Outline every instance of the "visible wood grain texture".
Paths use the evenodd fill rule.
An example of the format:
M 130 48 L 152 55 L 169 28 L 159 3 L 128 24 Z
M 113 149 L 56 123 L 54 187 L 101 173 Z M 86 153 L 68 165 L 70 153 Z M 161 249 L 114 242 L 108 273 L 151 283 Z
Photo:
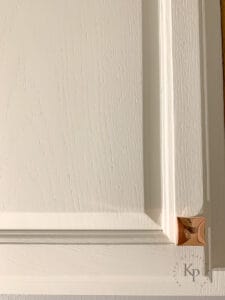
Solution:
M 173 245 L 0 245 L 0 292 L 6 294 L 93 295 L 182 295 L 225 295 L 225 270 L 213 270 L 212 282 L 205 274 L 205 263 L 206 257 L 203 247 L 177 247 Z M 203 3 L 196 0 L 160 0 L 163 9 L 169 7 L 167 23 L 170 34 L 167 38 L 170 42 L 168 49 L 167 58 L 170 62 L 168 75 L 172 75 L 169 85 L 160 83 L 161 93 L 165 93 L 165 89 L 170 88 L 168 102 L 173 101 L 177 105 L 171 106 L 169 117 L 173 116 L 171 128 L 175 130 L 170 134 L 174 139 L 168 144 L 171 152 L 167 159 L 173 157 L 169 164 L 175 167 L 170 174 L 175 175 L 171 192 L 170 186 L 166 185 L 168 193 L 176 203 L 176 211 L 185 214 L 198 214 L 203 204 L 205 210 L 203 182 L 205 178 L 203 169 L 210 164 L 207 180 L 207 189 L 211 190 L 210 194 L 206 194 L 210 201 L 216 202 L 217 197 L 224 199 L 223 189 L 217 185 L 218 174 L 224 177 L 221 159 L 223 149 L 217 152 L 217 146 L 222 144 L 220 137 L 224 133 L 221 128 L 222 112 L 221 84 L 215 82 L 222 82 L 222 73 L 211 72 L 211 67 L 219 68 L 219 61 L 215 60 L 215 47 L 217 53 L 219 45 L 218 32 L 218 24 L 219 0 L 211 1 L 206 1 L 205 12 L 208 20 L 204 47 L 201 47 L 201 32 L 200 27 L 207 25 L 201 22 L 203 12 L 199 5 Z M 199 276 L 194 283 L 192 278 L 184 275 L 184 263 L 191 264 L 201 272 Z M 206 49 L 208 60 L 213 57 L 213 61 L 207 61 L 208 67 L 202 75 L 201 56 Z M 217 104 L 209 119 L 210 127 L 203 111 L 207 104 L 207 109 L 212 107 L 214 100 Z M 208 132 L 207 161 L 201 150 L 205 144 L 204 130 Z M 210 92 L 203 103 L 203 94 Z M 224 205 L 219 206 L 222 215 Z M 214 116 L 215 112 L 219 112 L 219 118 Z M 218 126 L 212 126 L 214 120 Z M 163 12 L 155 10 L 155 14 Z M 209 47 L 210 42 L 214 47 Z M 219 76 L 219 81 L 215 75 Z
M 144 210 L 143 182 L 142 102 L 142 34 L 141 1 L 67 0 L 14 1 L 0 0 L 0 82 L 1 86 L 0 97 L 0 193 L 0 211 L 53 212 L 111 212 L 136 211 L 140 212 Z
M 60 296 L 34 296 L 27 296 L 17 295 L 16 296 L 10 295 L 3 295 L 5 296 L 0 296 L 0 300 L 130 300 L 130 296 Z M 158 300 L 171 300 L 173 299 L 178 300 L 182 299 L 182 298 L 178 296 L 179 297 L 157 297 Z M 147 298 L 145 297 L 138 296 L 136 297 L 132 297 L 133 300 L 144 300 Z M 155 299 L 154 295 L 153 297 L 149 297 L 148 299 Z M 193 299 L 200 300 L 202 299 L 196 298 L 190 298 Z M 205 298 L 207 299 L 205 300 L 211 300 L 209 299 Z
M 5 296 L 0 296 L 0 300 L 130 300 L 131 298 L 132 297 L 126 296 L 60 296 L 42 296 L 38 295 L 30 296 L 24 296 L 20 295 L 16 296 L 4 295 Z M 157 299 L 160 300 L 183 300 L 183 296 L 158 296 Z M 146 300 L 146 297 L 142 296 L 132 296 L 133 300 Z M 192 297 L 186 299 L 197 300 L 202 300 L 202 296 L 195 296 L 197 297 Z M 211 300 L 215 298 L 207 297 L 206 297 L 203 299 L 207 300 Z M 148 297 L 149 300 L 154 300 L 156 296 Z
M 130 300 L 131 298 L 128 296 L 60 296 L 42 296 L 38 295 L 30 296 L 24 296 L 20 295 L 16 296 L 4 295 L 5 296 L 0 296 L 0 300 Z M 160 296 L 156 298 L 159 300 L 183 300 L 183 296 L 173 296 L 169 297 L 165 296 Z M 146 300 L 146 297 L 142 296 L 133 296 L 132 299 L 134 300 Z M 201 296 L 197 297 L 192 297 L 188 299 L 195 300 L 201 300 L 202 298 Z M 148 297 L 149 300 L 154 300 L 156 296 Z M 209 297 L 205 297 L 205 300 L 210 300 L 214 298 Z
M 162 224 L 163 217 L 162 208 L 162 184 L 161 180 L 162 176 L 161 163 L 161 151 L 158 150 L 161 148 L 162 137 L 160 133 L 161 108 L 160 97 L 160 64 L 159 37 L 160 39 L 159 30 L 159 14 L 155 13 L 159 6 L 159 1 L 142 0 L 142 36 L 143 58 L 143 136 L 144 186 L 145 212 L 157 223 Z
M 155 12 L 158 8 L 158 1 L 145 2 L 144 6 L 141 1 L 106 1 L 100 0 L 70 1 L 23 1 L 0 2 L 2 35 L 0 43 L 0 79 L 4 86 L 2 90 L 0 134 L 2 145 L 0 152 L 1 175 L 0 190 L 2 197 L 0 204 L 0 230 L 19 230 L 146 230 L 161 230 L 162 209 L 161 205 L 160 118 L 158 16 Z M 150 219 L 145 213 L 155 218 Z
M 93 245 L 89 246 L 81 245 L 68 246 L 64 245 L 32 245 L 28 246 L 20 245 L 1 245 L 0 250 L 1 264 L 1 274 L 5 275 L 0 277 L 0 285 L 1 293 L 22 294 L 81 295 L 146 295 L 224 295 L 225 288 L 224 279 L 224 272 L 218 271 L 214 272 L 212 283 L 208 278 L 204 276 L 204 251 L 202 247 L 177 247 L 173 245 L 166 245 L 162 246 L 154 245 Z M 184 277 L 184 263 L 191 264 L 200 270 L 201 274 L 196 282 L 192 281 L 191 277 Z M 180 285 L 176 284 L 178 278 Z
M 1 1 L 2 33 L 0 53 L 2 67 L 0 74 L 4 86 L 1 105 L 2 109 L 2 146 L 0 153 L 2 168 L 0 186 L 0 192 L 3 196 L 0 205 L 0 230 L 15 230 L 10 234 L 17 236 L 20 230 L 160 230 L 161 217 L 160 116 L 158 29 L 157 1 L 145 2 L 144 6 L 141 1 L 104 1 L 100 0 L 35 2 L 22 0 L 18 2 Z M 153 222 L 143 211 L 156 218 Z
M 160 91 L 160 114 L 161 142 L 161 183 L 162 191 L 161 189 L 162 201 L 162 228 L 172 241 L 176 242 L 177 236 L 177 226 L 176 197 L 175 190 L 176 192 L 175 177 L 175 129 L 174 118 L 175 110 L 174 106 L 173 65 L 173 59 L 172 20 L 172 5 L 171 1 L 160 1 L 159 4 L 159 38 L 160 75 L 159 79 Z
M 176 234 L 176 216 L 190 217 L 203 213 L 202 208 L 204 204 L 203 185 L 204 180 L 203 173 L 203 154 L 202 150 L 203 146 L 202 135 L 203 126 L 202 85 L 200 59 L 201 61 L 200 23 L 201 17 L 200 2 L 194 0 L 175 1 L 160 1 L 161 16 L 160 29 L 160 52 L 161 56 L 160 71 L 161 111 L 161 131 L 162 177 L 163 225 L 164 230 L 170 237 L 173 241 Z
M 131 296 L 133 297 L 127 296 L 101 296 L 103 295 L 95 296 L 67 296 L 57 295 L 53 296 L 39 295 L 32 295 L 34 296 L 26 295 L 2 295 L 4 296 L 0 296 L 0 300 L 131 300 L 129 299 L 138 300 L 146 300 L 146 297 L 147 296 Z M 157 300 L 183 300 L 185 296 L 157 296 Z M 202 296 L 189 296 L 191 297 L 186 297 L 186 299 L 191 300 L 202 300 Z M 217 297 L 212 298 L 212 296 L 204 297 L 204 300 L 211 300 L 215 298 L 216 299 Z M 151 300 L 155 300 L 155 296 L 149 296 L 147 299 Z
M 0 249 L 1 265 L 0 289 L 3 294 L 7 292 L 23 294 L 26 290 L 26 294 L 72 294 L 78 295 L 82 294 L 95 295 L 109 294 L 118 295 L 157 295 L 158 293 L 164 295 L 184 293 L 191 294 L 194 286 L 196 294 L 204 293 L 200 285 L 195 285 L 187 278 L 182 277 L 183 266 L 183 261 L 193 262 L 194 266 L 200 268 L 203 281 L 204 265 L 202 259 L 203 251 L 203 247 L 193 247 L 189 249 L 172 245 L 166 245 L 162 246 L 156 245 L 90 245 L 92 246 L 78 245 L 69 246 L 63 245 L 1 245 Z M 173 277 L 173 270 L 176 266 L 177 261 L 179 266 L 175 273 L 185 282 L 180 289 Z M 165 279 L 162 287 L 162 278 Z M 182 255 L 186 258 L 182 261 Z M 216 290 L 216 284 L 212 289 Z M 192 258 L 193 253 L 196 257 Z
M 211 242 L 210 257 L 212 268 L 225 268 L 225 236 L 223 233 L 223 229 L 225 226 L 224 214 L 225 210 L 225 195 L 225 146 L 224 139 L 223 90 L 222 52 L 220 7 L 218 1 L 215 5 L 209 0 L 205 1 L 205 29 L 204 36 L 206 48 L 205 49 L 204 77 L 205 81 L 205 95 L 207 106 L 207 110 L 206 121 L 208 125 L 206 134 L 207 150 L 206 154 L 208 178 L 207 179 L 208 183 L 207 196 L 207 204 L 208 214 L 210 218 L 210 238 Z
M 38 244 L 47 245 L 45 244 L 69 245 L 73 244 L 80 245 L 113 245 L 144 245 L 148 244 L 155 245 L 171 244 L 167 236 L 163 234 L 162 230 L 140 230 L 135 227 L 134 229 L 118 230 L 77 230 L 68 230 L 68 228 L 65 230 L 7 230 L 0 230 L 0 244 Z
M 153 12 L 157 7 L 156 2 L 152 2 L 142 19 L 142 1 L 104 1 L 100 0 L 88 1 L 29 1 L 24 0 L 17 2 L 13 0 L 10 4 L 6 1 L 0 1 L 0 27 L 2 34 L 0 45 L 0 80 L 3 84 L 2 95 L 0 104 L 1 112 L 0 134 L 2 145 L 0 152 L 1 177 L 0 184 L 0 193 L 2 197 L 0 203 L 0 229 L 19 230 L 83 230 L 160 230 L 161 228 L 144 213 L 147 204 L 154 202 L 148 210 L 148 214 L 157 212 L 158 217 L 156 221 L 160 223 L 161 208 L 160 185 L 160 133 L 159 122 L 160 118 L 159 105 L 155 96 L 159 97 L 158 61 L 156 61 L 158 32 L 156 25 L 142 33 L 142 21 L 151 20 L 153 15 L 157 26 L 157 17 Z M 143 125 L 143 90 L 142 55 L 146 61 L 147 68 L 151 70 L 151 75 L 145 74 L 146 82 L 151 83 L 151 88 L 144 101 L 147 108 L 144 116 L 148 126 Z M 145 184 L 148 194 L 144 203 L 144 190 L 143 167 L 152 174 Z M 148 155 L 143 163 L 143 127 L 145 127 L 145 144 L 148 144 Z M 144 38 L 149 45 L 142 54 L 142 44 Z M 152 54 L 147 51 L 151 46 L 151 41 L 156 45 Z
M 87 230 L 130 230 L 160 230 L 161 226 L 156 223 L 145 213 L 108 213 L 110 212 L 102 213 L 72 213 L 68 212 L 62 213 L 41 213 L 43 212 L 35 213 L 24 213 L 13 212 L 9 213 L 4 213 L 0 214 L 0 230 L 49 230 Z
M 223 64 L 223 91 L 225 91 L 225 0 L 220 0 L 221 10 L 221 19 L 222 35 L 222 48 Z M 225 92 L 223 96 L 224 98 L 224 116 L 225 114 Z
M 200 62 L 200 45 L 199 8 L 200 2 L 195 0 L 176 0 L 171 1 L 172 17 L 172 32 L 173 70 L 174 120 L 175 142 L 174 146 L 175 156 L 175 186 L 176 208 L 178 216 L 193 216 L 200 213 L 203 205 L 203 183 L 202 134 L 202 88 Z

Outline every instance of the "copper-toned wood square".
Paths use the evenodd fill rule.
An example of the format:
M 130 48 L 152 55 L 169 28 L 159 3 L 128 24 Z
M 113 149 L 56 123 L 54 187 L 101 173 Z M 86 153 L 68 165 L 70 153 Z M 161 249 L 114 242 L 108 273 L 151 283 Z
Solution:
M 178 245 L 189 246 L 204 246 L 205 244 L 205 225 L 206 221 L 205 217 L 200 216 L 198 217 L 192 217 L 188 218 L 184 217 L 179 217 L 177 218 L 178 222 Z

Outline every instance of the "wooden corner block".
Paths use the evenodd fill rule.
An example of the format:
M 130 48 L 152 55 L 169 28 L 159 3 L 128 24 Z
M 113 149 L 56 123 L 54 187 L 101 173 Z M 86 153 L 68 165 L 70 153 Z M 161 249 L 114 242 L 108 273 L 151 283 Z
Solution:
M 206 244 L 205 239 L 205 225 L 206 221 L 205 217 L 201 216 L 197 216 L 199 217 L 188 217 L 190 218 L 184 217 L 179 217 L 177 218 L 178 224 L 178 240 L 177 244 L 183 246 L 203 246 Z

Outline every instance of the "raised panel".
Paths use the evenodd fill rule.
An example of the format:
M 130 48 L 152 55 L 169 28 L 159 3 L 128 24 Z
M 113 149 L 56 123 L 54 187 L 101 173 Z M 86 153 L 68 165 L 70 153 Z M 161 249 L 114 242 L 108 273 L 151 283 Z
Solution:
M 161 181 L 159 63 L 159 19 L 155 11 L 159 9 L 157 1 L 106 1 L 98 0 L 70 1 L 4 1 L 0 1 L 0 28 L 2 33 L 0 44 L 0 80 L 2 87 L 0 94 L 0 136 L 1 140 L 0 159 L 1 172 L 0 189 L 0 230 L 34 230 L 157 230 L 161 231 L 162 215 L 162 190 Z
M 0 290 L 2 294 L 11 294 L 116 295 L 225 295 L 224 269 L 212 269 L 222 265 L 224 243 L 219 234 L 223 225 L 224 191 L 224 155 L 222 105 L 222 73 L 219 18 L 219 0 L 168 0 L 80 1 L 29 1 L 23 0 L 13 2 L 0 1 L 2 8 L 9 10 L 15 4 L 12 14 L 16 15 L 20 9 L 25 15 L 30 13 L 21 9 L 30 6 L 39 7 L 43 4 L 43 18 L 47 13 L 54 15 L 53 11 L 48 8 L 55 5 L 63 11 L 55 12 L 61 21 L 65 13 L 69 16 L 76 12 L 68 9 L 78 5 L 96 5 L 102 8 L 109 5 L 111 10 L 107 18 L 114 17 L 116 7 L 127 8 L 127 11 L 118 11 L 114 20 L 123 23 L 122 16 L 129 23 L 135 24 L 137 35 L 131 37 L 130 30 L 125 30 L 130 38 L 130 45 L 140 50 L 142 63 L 134 58 L 132 65 L 136 64 L 137 74 L 142 80 L 139 88 L 144 95 L 135 104 L 138 108 L 135 121 L 128 118 L 123 128 L 128 130 L 127 125 L 139 124 L 132 133 L 132 137 L 139 136 L 137 140 L 128 142 L 134 147 L 126 153 L 132 166 L 136 166 L 142 174 L 139 183 L 139 196 L 134 211 L 129 198 L 123 212 L 117 204 L 114 211 L 105 206 L 103 211 L 55 210 L 10 210 L 0 213 Z M 190 217 L 192 214 L 206 217 L 206 247 L 179 247 L 175 245 L 177 233 L 176 216 Z M 49 115 L 53 136 L 57 140 L 63 129 L 70 134 L 73 127 L 66 127 L 66 123 L 62 123 L 62 128 L 53 128 L 57 117 L 66 112 L 64 105 L 61 111 L 56 109 L 57 115 Z M 70 80 L 63 78 L 66 105 L 73 107 L 71 93 L 65 91 L 75 92 Z M 129 106 L 128 101 L 123 103 L 129 111 L 111 115 L 110 122 L 120 122 L 121 115 L 129 117 L 134 108 Z M 67 61 L 60 61 L 62 69 L 60 75 L 74 72 L 68 62 L 75 62 L 71 52 Z M 113 150 L 120 149 L 116 142 L 122 140 L 123 134 L 111 137 L 116 146 Z M 25 116 L 22 107 L 17 107 L 18 119 L 12 117 L 12 122 Z M 99 124 L 95 114 L 97 110 L 92 109 L 90 119 L 97 121 L 87 125 Z M 140 34 L 140 44 L 134 46 L 131 40 Z M 105 153 L 94 162 L 103 162 L 109 153 Z M 124 74 L 131 85 L 134 74 Z M 48 155 L 48 161 L 53 169 L 57 166 L 51 165 L 55 158 Z M 0 20 L 10 24 L 6 12 Z M 189 271 L 199 275 L 195 278 L 187 271 L 185 266 L 190 266 Z M 52 97 L 47 112 L 54 108 Z M 110 20 L 105 20 L 105 29 L 109 29 Z M 114 171 L 108 167 L 108 180 Z M 138 25 L 131 17 L 131 6 Z M 42 21 L 42 10 L 37 10 L 37 14 Z M 96 9 L 89 13 L 85 10 L 84 14 L 97 14 Z M 139 158 L 132 162 L 134 151 Z M 112 90 L 112 96 L 116 94 L 121 87 L 117 86 L 117 91 Z M 102 94 L 94 100 L 100 104 Z M 95 41 L 92 35 L 85 42 Z M 118 166 L 118 173 L 127 171 Z M 95 204 L 86 200 L 86 204 L 91 207 Z M 112 83 L 114 88 L 118 78 L 114 78 Z M 112 108 L 112 103 L 107 102 L 107 109 Z M 74 125 L 76 120 L 70 119 L 70 126 Z M 58 29 L 63 25 L 53 22 Z M 41 119 L 40 115 L 35 115 L 36 121 Z M 131 179 L 127 176 L 124 180 L 128 183 Z M 29 73 L 33 79 L 38 75 Z M 42 88 L 47 87 L 47 83 L 43 82 Z M 114 124 L 120 134 L 118 124 Z M 15 128 L 15 132 L 20 132 L 20 128 Z M 37 69 L 46 67 L 40 64 Z M 123 50 L 119 53 L 125 58 Z M 70 32 L 75 29 L 66 27 Z M 132 52 L 126 57 L 131 59 Z M 63 173 L 59 175 L 67 180 Z M 31 8 L 30 15 L 35 14 Z M 86 114 L 81 121 L 85 122 Z M 109 50 L 116 46 L 110 45 Z M 113 71 L 117 68 L 111 65 Z M 40 73 L 38 79 L 42 82 Z M 88 133 L 90 140 L 93 136 Z M 55 32 L 55 39 L 59 34 Z M 111 183 L 107 182 L 108 189 Z M 72 41 L 66 41 L 71 45 Z
M 142 112 L 142 32 L 141 1 L 84 1 L 1 1 L 1 47 L 0 51 L 1 111 L 1 174 L 0 189 L 1 199 L 0 206 L 2 211 L 41 212 L 141 212 L 144 208 L 143 183 Z

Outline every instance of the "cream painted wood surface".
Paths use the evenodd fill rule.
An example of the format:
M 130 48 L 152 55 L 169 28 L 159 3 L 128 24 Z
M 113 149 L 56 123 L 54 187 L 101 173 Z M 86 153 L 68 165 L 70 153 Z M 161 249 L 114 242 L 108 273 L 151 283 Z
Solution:
M 128 296 L 39 296 L 11 296 L 4 295 L 6 296 L 0 296 L 0 300 L 128 300 L 131 298 Z M 165 300 L 163 299 L 170 300 L 182 300 L 184 296 L 173 296 L 169 297 L 165 296 L 157 297 L 160 300 Z M 137 300 L 145 300 L 146 298 L 147 297 L 138 296 L 140 297 L 132 297 L 132 299 Z M 191 297 L 187 299 L 196 300 L 201 300 L 201 297 L 195 296 L 197 297 Z M 155 299 L 155 296 L 151 296 L 147 298 L 149 299 Z M 215 299 L 213 298 L 205 297 L 205 300 Z
M 128 212 L 140 212 L 144 210 L 143 184 L 142 138 L 142 34 L 141 1 L 105 1 L 99 0 L 87 1 L 8 1 L 0 0 L 0 22 L 1 42 L 0 46 L 1 118 L 0 134 L 1 138 L 1 174 L 0 189 L 1 199 L 0 206 L 2 212 L 16 211 L 27 212 Z
M 110 230 L 161 230 L 162 209 L 160 155 L 160 129 L 159 62 L 156 58 L 159 53 L 158 18 L 153 9 L 157 10 L 157 2 L 145 2 L 146 10 L 142 17 L 142 1 L 104 1 L 100 0 L 88 1 L 9 1 L 2 0 L 0 4 L 1 19 L 0 78 L 2 84 L 0 110 L 1 123 L 0 134 L 2 147 L 0 151 L 1 167 L 0 193 L 3 197 L 0 205 L 1 229 L 28 230 L 58 229 L 63 230 Z M 155 21 L 150 25 L 152 15 Z M 143 102 L 143 89 L 145 94 Z
M 2 137 L 5 168 L 9 165 L 11 171 L 21 166 L 26 180 L 31 180 L 27 177 L 27 159 L 32 153 L 28 143 L 9 150 L 10 155 L 18 153 L 21 165 L 15 160 L 7 160 L 7 145 L 12 145 L 23 132 L 36 144 L 27 122 L 40 126 L 43 146 L 49 147 L 49 142 L 53 143 L 45 154 L 39 172 L 43 173 L 48 201 L 43 201 L 43 209 L 34 205 L 28 210 L 30 204 L 9 201 L 1 218 L 3 228 L 9 230 L 13 238 L 18 239 L 16 244 L 0 244 L 0 294 L 90 295 L 225 295 L 225 276 L 223 254 L 225 243 L 213 243 L 212 233 L 218 228 L 216 216 L 220 217 L 219 225 L 223 224 L 220 215 L 223 209 L 224 189 L 224 163 L 224 152 L 222 103 L 222 73 L 219 18 L 219 0 L 181 0 L 71 1 L 17 1 L 7 2 L 3 0 L 0 3 L 7 13 L 2 16 L 2 42 L 8 33 L 9 37 L 2 45 L 1 52 L 7 58 L 14 52 L 14 61 L 2 60 L 4 68 L 0 73 L 19 75 L 17 85 L 13 88 L 24 102 L 22 106 L 12 106 L 12 101 L 8 103 L 8 114 L 2 114 L 2 120 L 12 117 L 10 122 L 1 122 L 5 133 Z M 88 159 L 90 150 L 96 155 L 91 170 L 102 179 L 102 171 L 108 179 L 115 171 L 107 159 L 115 154 L 118 160 L 124 158 L 116 170 L 120 175 L 127 171 L 124 166 L 130 170 L 129 176 L 122 177 L 126 186 L 138 176 L 138 190 L 133 187 L 127 192 L 131 197 L 116 205 L 116 210 L 111 211 L 106 204 L 111 204 L 111 196 L 118 192 L 109 193 L 104 208 L 95 203 L 98 212 L 104 214 L 103 223 L 97 215 L 100 227 L 111 224 L 114 229 L 128 224 L 130 230 L 134 219 L 125 218 L 133 212 L 135 217 L 140 213 L 142 223 L 145 216 L 151 223 L 146 232 L 156 232 L 161 236 L 150 243 L 125 243 L 124 238 L 120 243 L 100 244 L 23 244 L 23 231 L 18 238 L 15 230 L 25 227 L 27 234 L 40 234 L 36 230 L 44 224 L 51 225 L 54 218 L 65 216 L 63 221 L 56 220 L 56 226 L 63 228 L 74 222 L 72 214 L 76 215 L 78 206 L 73 206 L 72 195 L 62 184 L 60 178 L 64 179 L 65 187 L 70 186 L 70 180 L 75 180 L 74 173 L 68 178 L 66 173 L 76 168 L 68 163 L 69 159 L 74 163 L 76 159 L 69 150 L 76 149 L 75 144 L 69 146 L 61 140 L 64 130 L 69 133 L 68 140 L 72 143 L 72 131 L 77 120 L 72 118 L 70 108 L 76 107 L 72 100 L 77 100 L 73 81 L 82 83 L 85 70 L 80 68 L 81 75 L 75 73 L 72 66 L 76 59 L 75 48 L 71 47 L 75 41 L 73 25 L 81 19 L 82 26 L 88 26 L 93 35 L 86 34 L 79 46 L 84 48 L 83 66 L 94 68 L 100 77 L 93 82 L 83 81 L 85 94 L 80 90 L 83 108 L 93 104 L 92 110 L 81 115 L 75 113 L 90 131 L 82 154 Z M 166 236 L 173 242 L 176 236 L 175 215 L 189 216 L 203 214 L 207 219 L 207 247 L 178 247 L 174 244 L 164 243 L 159 239 Z M 104 95 L 108 96 L 104 108 L 109 112 L 101 129 L 106 134 L 108 129 L 115 130 L 112 142 L 114 146 L 112 153 L 107 151 L 112 146 L 96 132 L 91 132 L 95 126 L 102 124 L 98 118 L 98 105 L 103 104 Z M 13 65 L 20 52 L 16 53 L 14 48 L 6 52 L 7 42 L 13 40 L 26 56 L 26 62 L 37 68 L 35 72 L 19 60 L 17 73 L 6 67 L 7 63 Z M 55 206 L 60 198 L 50 201 L 54 185 L 56 191 L 66 191 L 70 197 L 64 206 Z M 99 66 L 88 64 L 86 57 L 91 60 L 93 51 L 84 47 L 89 43 L 98 49 Z M 58 37 L 67 55 L 60 52 L 58 69 L 54 69 L 55 48 Z M 111 182 L 103 182 L 102 186 L 93 181 L 94 192 L 111 191 Z M 39 104 L 46 94 L 37 93 L 36 80 L 40 83 L 42 93 L 46 92 L 49 96 L 41 116 Z M 115 52 L 103 62 L 99 60 L 104 47 Z M 185 264 L 198 271 L 198 276 L 195 281 L 189 272 L 185 277 Z M 74 19 L 76 5 L 80 8 L 93 4 L 93 10 L 83 9 L 83 13 Z M 123 78 L 114 78 L 111 73 L 122 64 L 126 68 L 119 71 Z M 80 217 L 95 205 L 85 198 L 87 206 L 84 211 L 78 209 Z M 47 52 L 49 68 L 34 57 L 42 58 Z M 144 195 L 157 195 L 162 205 L 157 206 L 157 199 L 144 199 Z M 105 153 L 98 157 L 96 147 L 104 144 Z M 132 148 L 120 153 L 120 146 L 125 142 Z M 85 176 L 91 160 L 88 160 L 80 172 Z M 34 159 L 28 169 L 37 170 L 39 163 Z M 92 209 L 87 221 L 80 219 L 90 230 Z M 90 93 L 91 86 L 99 88 L 99 95 Z M 25 183 L 18 177 L 14 182 L 18 187 Z M 99 34 L 104 25 L 104 30 L 109 30 L 110 36 Z M 61 78 L 57 92 L 54 88 L 56 78 Z M 117 102 L 116 95 L 124 96 L 127 101 Z M 38 122 L 44 117 L 49 121 L 47 126 Z M 34 51 L 33 42 L 29 44 L 30 39 L 36 41 L 38 52 Z M 147 162 L 154 162 L 154 168 L 149 172 Z M 147 111 L 151 107 L 149 114 L 153 123 L 146 121 Z M 96 23 L 92 17 L 97 15 L 103 23 Z M 106 44 L 114 35 L 116 44 Z M 127 49 L 128 45 L 134 47 L 137 55 Z M 100 168 L 104 155 L 108 164 Z M 95 101 L 90 104 L 85 96 L 91 96 Z M 156 182 L 155 188 L 146 187 L 147 176 L 151 187 Z M 32 109 L 32 119 L 29 108 L 35 103 L 37 110 Z M 57 157 L 69 164 L 61 166 Z M 59 174 L 55 172 L 60 165 L 64 171 Z M 86 79 L 92 74 L 93 69 L 87 70 Z M 150 152 L 151 141 L 154 141 L 154 152 Z M 126 49 L 117 50 L 117 42 Z M 129 137 L 124 135 L 128 129 L 132 129 Z M 116 213 L 116 218 L 109 220 L 112 212 Z M 50 175 L 43 172 L 52 166 Z M 134 205 L 135 194 L 141 196 Z M 113 90 L 109 84 L 107 78 L 112 79 Z M 115 102 L 107 102 L 113 94 Z M 124 33 L 127 39 L 117 39 Z M 50 75 L 52 81 L 50 87 L 47 80 Z M 149 125 L 150 140 L 146 140 Z M 112 66 L 110 71 L 100 67 Z M 118 102 L 123 106 L 124 111 L 120 111 Z M 129 73 L 136 66 L 138 72 Z M 51 47 L 42 50 L 42 44 Z M 95 133 L 96 144 L 91 143 Z M 36 154 L 39 160 L 42 154 L 37 151 Z M 60 126 L 57 121 L 58 117 L 62 117 Z M 103 87 L 106 83 L 105 93 L 101 94 Z M 218 213 L 216 206 L 218 200 L 220 204 Z M 8 133 L 12 134 L 11 139 L 7 141 Z M 10 77 L 6 84 L 13 84 Z M 27 156 L 20 149 L 27 149 Z M 19 124 L 27 130 L 22 132 Z M 0 230 L 1 242 L 4 232 Z M 7 94 L 7 85 L 2 91 Z M 84 192 L 92 194 L 90 188 Z M 62 102 L 55 104 L 55 98 Z M 23 26 L 27 22 L 33 26 Z M 104 79 L 101 74 L 109 74 Z M 77 183 L 81 181 L 81 177 L 77 177 Z M 50 38 L 48 32 L 54 32 Z M 15 195 L 21 197 L 21 191 Z M 50 112 L 46 117 L 44 111 Z M 155 123 L 156 132 L 152 129 Z M 51 148 L 55 144 L 60 147 Z M 128 63 L 129 57 L 133 64 Z M 52 108 L 55 114 L 50 114 Z M 50 127 L 52 136 L 48 133 Z
M 128 300 L 131 298 L 128 296 L 39 296 L 10 296 L 4 295 L 6 296 L 0 296 L 0 300 Z M 167 299 L 168 300 L 174 300 L 172 299 L 178 300 L 182 300 L 184 296 L 173 296 L 169 297 L 165 296 L 159 296 L 158 299 L 161 300 Z M 143 297 L 139 296 L 140 297 L 132 297 L 132 299 L 137 300 L 145 300 L 146 298 L 147 297 Z M 197 296 L 195 297 L 191 297 L 187 299 L 197 300 L 201 300 L 203 298 Z M 155 299 L 155 296 L 151 296 L 147 298 L 150 299 Z M 213 298 L 205 297 L 205 300 L 215 299 Z
M 34 296 L 25 296 L 21 295 L 15 296 L 9 295 L 0 296 L 0 300 L 128 300 L 131 298 L 128 296 L 42 296 L 38 295 Z M 157 298 L 160 300 L 182 300 L 184 296 L 158 296 Z M 190 297 L 186 297 L 186 299 L 196 300 L 200 300 L 203 298 L 200 296 L 192 296 Z M 131 297 L 135 300 L 144 300 L 147 298 L 143 296 L 137 296 L 135 297 Z M 216 299 L 216 297 L 205 296 L 205 300 Z M 150 300 L 155 299 L 155 296 L 149 296 L 148 299 Z
M 23 296 L 19 295 L 21 296 L 1 296 L 0 299 L 3 300 L 62 300 L 111 300 L 128 300 L 131 298 L 128 296 L 39 296 Z M 156 298 L 160 299 L 158 300 L 182 300 L 184 296 L 160 296 Z M 202 300 L 201 296 L 198 296 L 194 297 L 186 297 L 186 299 L 197 300 Z M 137 300 L 145 300 L 146 298 L 147 297 L 138 296 L 136 297 L 132 297 L 132 299 Z M 216 299 L 216 297 L 207 297 L 206 295 L 205 300 Z M 149 296 L 148 299 L 151 299 L 149 300 L 155 299 L 155 296 Z
M 161 217 L 161 198 L 159 192 L 152 188 L 160 177 L 160 163 L 145 167 L 145 173 L 151 173 L 150 195 L 144 196 L 144 171 L 143 150 L 143 73 L 142 60 L 150 58 L 153 72 L 158 66 L 153 54 L 143 53 L 142 48 L 142 1 L 104 1 L 100 0 L 88 1 L 9 1 L 2 0 L 0 4 L 1 19 L 0 78 L 2 84 L 0 110 L 1 123 L 0 134 L 2 147 L 0 151 L 1 167 L 0 193 L 2 196 L 0 206 L 1 220 L 0 229 L 58 229 L 62 230 L 69 229 L 112 229 L 131 230 L 160 229 Z M 149 146 L 148 161 L 152 162 L 156 152 L 160 153 L 160 128 L 155 126 L 159 120 L 159 110 L 155 109 L 149 117 L 148 126 L 152 132 L 145 140 Z M 146 37 L 157 45 L 157 17 L 149 39 L 147 30 Z M 153 99 L 151 90 L 148 94 L 153 106 L 159 107 L 159 94 L 156 90 L 158 99 Z M 152 221 L 145 213 L 157 215 Z M 153 85 L 156 80 L 148 80 Z M 153 141 L 149 136 L 156 136 Z M 154 180 L 154 173 L 158 174 Z
M 0 155 L 2 166 L 0 188 L 2 199 L 0 206 L 1 221 L 0 226 L 3 242 L 10 241 L 5 238 L 7 230 L 14 230 L 14 234 L 23 234 L 25 230 L 158 230 L 157 236 L 162 235 L 158 241 L 168 241 L 162 234 L 162 221 L 175 219 L 170 213 L 171 209 L 167 209 L 167 214 L 162 212 L 162 202 L 166 203 L 170 200 L 172 208 L 172 199 L 162 201 L 160 141 L 159 45 L 158 5 L 158 1 L 104 1 L 100 0 L 88 1 L 13 1 L 9 2 L 2 0 L 0 4 L 2 32 L 0 54 L 0 77 L 3 87 L 1 91 L 1 138 L 2 144 Z

